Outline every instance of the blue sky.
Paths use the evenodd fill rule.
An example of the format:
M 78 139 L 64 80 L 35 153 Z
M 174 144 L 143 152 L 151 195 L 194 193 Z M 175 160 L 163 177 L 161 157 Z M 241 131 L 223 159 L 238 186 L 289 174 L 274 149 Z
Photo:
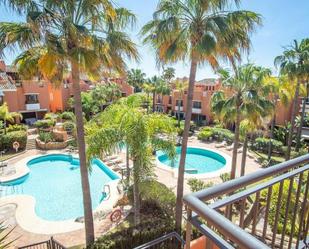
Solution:
M 309 36 L 309 0 L 242 0 L 241 9 L 255 11 L 263 16 L 263 26 L 258 29 L 256 33 L 252 35 L 252 49 L 248 58 L 244 58 L 244 62 L 250 61 L 260 65 L 273 68 L 274 72 L 273 63 L 274 57 L 282 53 L 283 47 L 292 43 L 293 39 L 301 39 Z M 151 19 L 152 14 L 156 7 L 158 0 L 115 0 L 119 6 L 125 7 L 131 10 L 137 15 L 138 21 L 137 26 L 134 30 L 130 32 L 133 39 L 139 46 L 139 51 L 141 56 L 141 60 L 139 64 L 128 62 L 128 68 L 141 68 L 149 77 L 159 73 L 158 69 L 156 68 L 154 52 L 150 47 L 142 45 L 141 39 L 137 34 L 141 26 Z M 0 21 L 14 21 L 23 20 L 23 17 L 20 17 L 1 6 L 0 7 Z M 176 67 L 176 74 L 180 77 L 189 75 L 189 62 L 181 62 L 171 66 Z M 216 76 L 210 67 L 206 66 L 198 68 L 197 79 Z M 5 59 L 7 63 L 10 63 L 16 54 L 8 52 Z

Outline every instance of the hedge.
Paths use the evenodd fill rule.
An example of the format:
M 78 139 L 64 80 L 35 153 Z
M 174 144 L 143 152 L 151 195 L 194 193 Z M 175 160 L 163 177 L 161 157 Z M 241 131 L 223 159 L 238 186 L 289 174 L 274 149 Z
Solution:
M 75 121 L 75 114 L 72 112 L 62 112 L 64 113 L 60 114 L 60 116 L 62 120 L 71 121 Z
M 270 140 L 271 139 L 260 137 L 258 139 L 257 137 L 252 145 L 252 148 L 255 150 L 266 153 L 268 152 L 268 148 Z M 271 140 L 272 144 L 272 148 L 274 152 L 280 153 L 284 153 L 284 149 L 285 150 L 282 142 L 274 139 Z
M 13 150 L 13 144 L 16 140 L 20 145 L 19 149 L 21 150 L 26 148 L 27 138 L 27 132 L 22 130 L 20 131 L 15 131 L 9 132 L 6 134 L 4 134 L 0 135 L 0 150 Z
M 55 120 L 45 119 L 47 120 L 40 120 L 36 121 L 34 125 L 38 128 L 41 129 L 39 128 L 46 129 L 44 128 L 49 128 L 55 125 L 56 121 L 55 123 Z
M 230 143 L 232 143 L 234 139 L 234 134 L 230 130 L 222 128 L 216 127 L 205 127 L 200 131 L 198 135 L 198 139 L 203 140 L 210 140 L 208 139 L 212 137 L 218 141 L 222 141 L 225 140 Z
M 63 123 L 63 129 L 68 132 L 72 132 L 75 128 L 75 123 L 70 121 L 67 121 Z

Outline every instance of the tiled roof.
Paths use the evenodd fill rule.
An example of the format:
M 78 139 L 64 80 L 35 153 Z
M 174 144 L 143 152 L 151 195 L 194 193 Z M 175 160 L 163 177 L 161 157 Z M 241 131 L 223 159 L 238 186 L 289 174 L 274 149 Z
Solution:
M 12 91 L 16 90 L 16 86 L 14 84 L 9 78 L 6 74 L 5 72 L 0 72 L 0 90 L 4 91 L 11 90 Z

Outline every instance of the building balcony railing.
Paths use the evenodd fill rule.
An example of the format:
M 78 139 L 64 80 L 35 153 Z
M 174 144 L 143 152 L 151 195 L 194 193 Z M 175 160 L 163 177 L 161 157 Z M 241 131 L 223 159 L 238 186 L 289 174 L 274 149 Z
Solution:
M 175 106 L 175 111 L 183 111 L 183 106 Z
M 200 108 L 192 108 L 192 113 L 197 114 L 201 114 L 202 113 L 202 109 Z
M 206 236 L 206 249 L 221 248 L 301 248 L 299 249 L 308 248 L 309 244 L 308 232 L 309 222 L 309 203 L 308 199 L 309 177 L 309 154 L 282 163 L 215 186 L 183 197 L 187 212 L 186 239 L 186 249 L 190 248 L 192 225 L 197 228 L 200 232 Z
M 40 109 L 40 103 L 29 103 L 27 104 L 26 102 L 25 106 L 27 111 L 38 110 Z

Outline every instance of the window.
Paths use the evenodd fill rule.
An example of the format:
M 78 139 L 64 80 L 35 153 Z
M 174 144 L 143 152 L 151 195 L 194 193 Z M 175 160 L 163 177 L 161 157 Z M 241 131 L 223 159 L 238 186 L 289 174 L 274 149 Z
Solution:
M 172 104 L 172 96 L 169 96 L 169 100 L 168 104 Z
M 26 104 L 34 104 L 39 103 L 38 99 L 38 95 L 36 94 L 32 94 L 30 95 L 26 95 Z
M 197 101 L 193 101 L 193 108 L 200 109 L 201 109 L 201 102 Z
M 123 96 L 121 97 L 126 97 L 126 93 L 124 92 L 123 91 L 121 95 Z
M 176 100 L 176 106 L 183 106 L 183 100 Z
M 4 101 L 4 98 L 1 94 L 0 96 L 0 106 L 3 105 Z
M 157 97 L 157 103 L 162 103 L 162 98 L 159 94 Z

